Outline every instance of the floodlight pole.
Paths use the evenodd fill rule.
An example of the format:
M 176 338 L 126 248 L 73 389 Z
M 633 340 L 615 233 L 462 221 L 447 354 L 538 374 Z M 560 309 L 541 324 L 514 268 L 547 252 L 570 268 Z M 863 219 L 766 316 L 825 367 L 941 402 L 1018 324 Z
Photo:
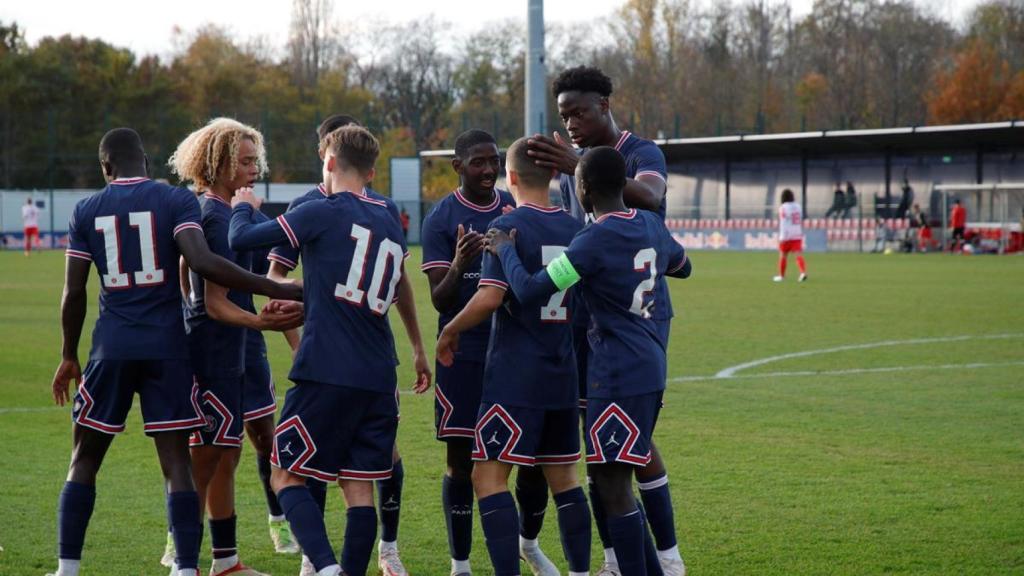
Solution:
M 547 125 L 546 116 L 546 81 L 543 0 L 528 0 L 527 46 L 526 63 L 524 127 L 525 135 L 530 135 L 538 133 L 545 134 Z

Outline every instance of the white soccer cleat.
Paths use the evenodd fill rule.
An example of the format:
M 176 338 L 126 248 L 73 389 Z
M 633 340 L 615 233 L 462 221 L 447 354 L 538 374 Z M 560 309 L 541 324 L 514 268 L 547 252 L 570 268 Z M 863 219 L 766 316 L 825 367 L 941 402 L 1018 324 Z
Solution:
M 805 273 L 801 273 L 798 280 L 800 282 L 805 282 L 808 278 L 807 274 Z
M 160 562 L 164 567 L 172 568 L 174 564 L 176 556 L 176 551 L 175 544 L 172 533 L 168 532 L 164 552 Z
M 520 546 L 520 558 L 524 561 L 535 576 L 559 576 L 559 572 L 557 568 L 543 552 L 539 546 L 535 545 L 531 546 Z
M 621 576 L 619 569 L 617 564 L 605 562 L 602 566 L 593 576 Z
M 681 558 L 671 559 L 660 558 L 659 561 L 664 576 L 685 576 L 686 572 L 685 564 Z
M 269 521 L 269 528 L 270 536 L 274 545 L 275 552 L 281 554 L 298 554 L 301 550 L 291 531 L 289 523 L 285 520 L 279 521 Z
M 409 576 L 407 571 L 401 561 L 398 552 L 397 548 L 390 547 L 379 550 L 378 555 L 378 568 L 380 569 L 382 576 Z
M 216 573 L 212 568 L 209 574 L 212 576 L 270 576 L 250 568 L 244 565 L 239 562 L 232 567 Z
M 299 576 L 316 576 L 316 570 L 310 559 L 305 555 L 303 555 L 300 569 Z
M 783 282 L 784 278 L 783 276 L 775 275 L 772 280 L 777 283 Z

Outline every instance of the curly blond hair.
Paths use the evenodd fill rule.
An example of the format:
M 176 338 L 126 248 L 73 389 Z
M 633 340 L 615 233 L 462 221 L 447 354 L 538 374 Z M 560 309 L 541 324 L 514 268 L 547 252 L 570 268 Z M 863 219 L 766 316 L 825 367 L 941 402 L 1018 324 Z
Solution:
M 187 136 L 179 145 L 168 161 L 169 168 L 183 181 L 192 181 L 199 189 L 208 189 L 214 184 L 221 169 L 226 165 L 230 168 L 229 177 L 233 178 L 237 171 L 240 144 L 243 139 L 248 139 L 253 142 L 256 148 L 257 163 L 260 177 L 268 171 L 264 142 L 261 133 L 254 128 L 229 118 L 216 118 L 209 121 L 206 125 Z

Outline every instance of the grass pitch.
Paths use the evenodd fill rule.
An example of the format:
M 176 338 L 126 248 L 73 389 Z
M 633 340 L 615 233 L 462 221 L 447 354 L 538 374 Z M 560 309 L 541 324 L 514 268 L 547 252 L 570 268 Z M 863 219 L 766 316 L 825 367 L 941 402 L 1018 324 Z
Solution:
M 773 284 L 774 254 L 694 253 L 695 277 L 671 283 L 676 312 L 669 357 L 669 386 L 656 437 L 669 468 L 681 549 L 692 574 L 1023 574 L 1024 567 L 1024 258 L 930 255 L 810 254 L 810 282 Z M 59 306 L 64 258 L 57 251 L 24 256 L 0 252 L 0 435 L 4 463 L 0 487 L 0 575 L 40 575 L 55 567 L 56 503 L 70 457 L 69 411 L 51 406 L 49 383 L 60 356 Z M 112 448 L 99 478 L 97 503 L 84 550 L 83 575 L 165 575 L 158 562 L 166 536 L 163 487 L 152 443 L 143 435 L 137 409 Z M 448 555 L 439 499 L 444 447 L 433 439 L 432 397 L 404 395 L 399 440 L 407 471 L 399 542 L 405 564 L 415 576 L 447 575 Z M 273 555 L 251 447 L 246 447 L 238 474 L 237 507 L 241 556 L 248 565 L 277 576 L 298 573 L 298 557 Z M 288 354 L 282 337 L 269 336 L 270 358 L 280 396 L 287 387 Z M 410 270 L 417 292 L 421 323 L 429 340 L 436 322 L 421 272 Z M 333 489 L 328 501 L 328 525 L 333 543 L 340 547 L 344 518 L 340 495 Z M 541 538 L 548 553 L 564 570 L 553 509 Z M 472 561 L 476 574 L 491 573 L 478 522 Z M 89 280 L 92 305 L 80 354 L 85 367 L 98 283 Z M 779 356 L 784 357 L 737 370 L 728 379 L 713 376 L 731 367 Z M 400 357 L 408 359 L 408 345 L 394 313 Z M 412 381 L 408 360 L 399 369 L 403 388 Z M 209 566 L 208 538 L 200 566 Z M 595 534 L 595 570 L 601 549 Z

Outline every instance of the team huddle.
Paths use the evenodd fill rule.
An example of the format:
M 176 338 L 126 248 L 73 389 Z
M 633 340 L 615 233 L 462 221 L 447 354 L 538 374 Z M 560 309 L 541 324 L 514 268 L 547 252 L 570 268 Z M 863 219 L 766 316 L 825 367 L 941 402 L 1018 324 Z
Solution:
M 502 162 L 496 140 L 484 130 L 470 130 L 457 137 L 452 164 L 461 186 L 435 205 L 422 224 L 423 265 L 439 321 L 434 373 L 424 352 L 406 260 L 410 256 L 396 204 L 370 189 L 380 148 L 375 137 L 348 115 L 331 116 L 317 128 L 324 180 L 274 220 L 263 215 L 250 187 L 267 170 L 262 135 L 249 126 L 222 117 L 186 137 L 170 160 L 172 170 L 199 193 L 147 179 L 147 159 L 139 135 L 126 127 L 107 132 L 98 153 L 108 187 L 76 205 L 71 222 L 61 314 L 64 342 L 52 394 L 59 405 L 73 398 L 73 452 L 58 510 L 58 576 L 77 576 L 99 468 L 114 436 L 123 430 L 135 393 L 139 393 L 145 433 L 153 438 L 165 479 L 168 531 L 165 561 L 174 576 L 197 576 L 205 515 L 211 547 L 211 576 L 261 574 L 241 563 L 236 536 L 234 477 L 245 435 L 253 446 L 267 502 L 270 533 L 276 552 L 302 554 L 300 575 L 365 575 L 377 542 L 377 566 L 385 576 L 406 575 L 396 546 L 404 472 L 396 441 L 399 416 L 398 361 L 387 312 L 396 305 L 413 351 L 416 394 L 428 391 L 435 372 L 435 433 L 447 449 L 441 494 L 453 576 L 469 576 L 475 499 L 494 575 L 519 575 L 521 559 L 538 576 L 560 573 L 537 544 L 551 492 L 569 576 L 590 575 L 592 526 L 596 526 L 605 555 L 597 576 L 683 575 L 667 474 L 653 439 L 666 381 L 666 353 L 673 313 L 666 279 L 690 277 L 692 262 L 665 226 L 665 157 L 654 143 L 618 129 L 609 109 L 613 83 L 596 68 L 578 67 L 561 73 L 552 88 L 569 139 L 536 135 L 515 141 L 505 152 L 505 192 L 496 188 Z M 279 418 L 262 331 L 282 331 L 295 354 Z M 86 309 L 86 284 L 93 263 L 100 275 L 100 310 L 85 371 L 78 364 L 78 346 Z M 324 519 L 328 481 L 339 483 L 347 510 L 340 559 L 328 538 Z M 585 449 L 589 499 L 576 470 Z M 550 180 L 558 177 L 562 207 L 550 203 Z M 253 304 L 254 293 L 271 298 L 260 311 Z M 302 280 L 286 278 L 302 262 Z M 508 486 L 513 466 L 517 468 L 514 490 Z

